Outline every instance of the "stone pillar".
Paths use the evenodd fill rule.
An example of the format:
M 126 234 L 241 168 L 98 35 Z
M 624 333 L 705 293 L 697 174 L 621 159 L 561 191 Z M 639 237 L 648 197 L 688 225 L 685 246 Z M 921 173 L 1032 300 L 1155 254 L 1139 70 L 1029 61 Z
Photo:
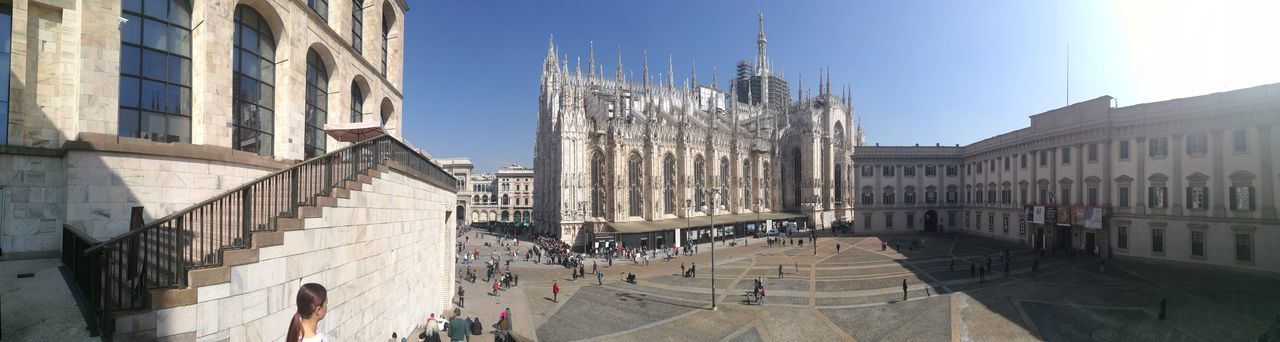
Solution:
M 1213 184 L 1210 199 L 1212 206 L 1212 216 L 1221 218 L 1226 217 L 1226 208 L 1223 203 L 1230 203 L 1229 192 L 1225 185 L 1225 181 L 1226 175 L 1224 171 L 1224 165 L 1223 130 L 1219 129 L 1215 129 L 1211 131 L 1209 143 L 1212 149 L 1213 166 L 1212 171 L 1211 180 Z
M 1169 194 L 1171 207 L 1169 213 L 1173 216 L 1181 216 L 1183 212 L 1185 197 L 1185 191 L 1183 184 L 1182 162 L 1185 151 L 1185 147 L 1183 143 L 1183 134 L 1179 133 L 1173 135 L 1170 140 L 1169 147 L 1170 157 L 1172 169 L 1172 174 L 1170 182 Z
M 1134 178 L 1135 184 L 1134 191 L 1137 196 L 1133 196 L 1136 201 L 1135 210 L 1135 214 L 1144 215 L 1150 212 L 1146 202 L 1148 199 L 1148 190 L 1146 186 L 1147 175 L 1145 170 L 1147 137 L 1137 137 L 1130 151 L 1130 158 L 1136 158 L 1136 167 L 1137 173 Z
M 1277 213 L 1274 201 L 1275 183 L 1274 178 L 1275 172 L 1273 168 L 1273 139 L 1271 125 L 1258 126 L 1259 144 L 1259 152 L 1261 164 L 1261 177 L 1260 191 L 1255 192 L 1259 198 L 1250 200 L 1257 200 L 1258 202 L 1262 219 L 1275 219 Z
M 1102 153 L 1101 160 L 1103 176 L 1102 182 L 1100 187 L 1101 205 L 1105 207 L 1111 207 L 1113 202 L 1111 186 L 1114 181 L 1112 169 L 1114 164 L 1111 158 L 1111 148 L 1112 140 L 1108 139 L 1100 143 L 1099 147 Z
M 1074 171 L 1073 182 L 1074 188 L 1072 197 L 1073 201 L 1073 205 L 1079 206 L 1085 204 L 1086 193 L 1084 190 L 1086 185 L 1084 181 L 1084 174 L 1083 169 L 1084 165 L 1087 161 L 1087 156 L 1084 150 L 1085 146 L 1082 144 L 1076 144 L 1073 148 L 1075 152 L 1073 153 L 1075 158 L 1073 161 L 1075 165 Z

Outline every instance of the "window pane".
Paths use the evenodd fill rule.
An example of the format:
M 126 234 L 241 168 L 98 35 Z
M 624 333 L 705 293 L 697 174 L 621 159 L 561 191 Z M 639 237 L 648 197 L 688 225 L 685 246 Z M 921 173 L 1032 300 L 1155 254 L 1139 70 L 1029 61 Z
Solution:
M 168 58 L 167 70 L 168 82 L 178 84 L 190 84 L 188 83 L 184 83 L 184 74 L 189 72 L 190 67 L 187 61 L 182 57 L 175 55 L 169 55 Z
M 141 57 L 139 48 L 128 46 L 122 46 L 120 66 L 121 67 L 120 74 L 137 75 L 140 73 Z
M 119 110 L 118 136 L 137 137 L 139 133 L 139 112 L 136 110 L 123 108 Z
M 123 9 L 127 11 L 138 12 L 138 13 L 142 12 L 142 0 L 123 0 L 122 5 Z
M 145 46 L 161 50 L 167 50 L 168 46 L 169 25 L 163 22 L 148 19 L 144 19 L 143 32 L 143 43 Z
M 157 80 L 167 80 L 166 74 L 167 70 L 167 55 L 161 52 L 155 50 L 145 49 L 143 51 L 143 60 L 142 75 L 145 77 Z
M 155 141 L 163 141 L 164 137 L 164 133 L 166 125 L 165 120 L 165 115 L 161 113 L 144 111 L 142 115 L 142 120 L 141 124 L 142 128 L 142 137 Z
M 180 86 L 170 85 L 166 87 L 164 111 L 170 113 L 178 113 L 181 109 L 181 91 Z
M 185 0 L 174 0 L 170 7 L 170 22 L 176 25 L 187 28 L 191 27 L 191 6 L 189 2 Z
M 142 43 L 142 29 L 143 21 L 139 16 L 124 14 L 123 16 L 127 21 L 123 26 L 121 30 L 122 40 L 129 43 L 140 44 Z
M 179 28 L 175 26 L 171 26 L 170 35 L 170 42 L 169 46 L 171 52 L 185 56 L 191 56 L 191 50 L 192 38 L 189 30 Z
M 143 80 L 139 106 L 140 108 L 158 111 L 162 110 L 165 103 L 164 99 L 165 87 L 163 83 L 151 81 Z
M 139 103 L 140 82 L 137 78 L 126 76 L 121 76 L 119 106 L 138 107 Z
M 191 124 L 189 118 L 178 116 L 168 116 L 168 142 L 175 142 L 190 143 L 190 134 Z
M 168 1 L 162 0 L 152 0 L 150 1 L 144 1 L 144 14 L 155 17 L 160 18 L 168 18 Z

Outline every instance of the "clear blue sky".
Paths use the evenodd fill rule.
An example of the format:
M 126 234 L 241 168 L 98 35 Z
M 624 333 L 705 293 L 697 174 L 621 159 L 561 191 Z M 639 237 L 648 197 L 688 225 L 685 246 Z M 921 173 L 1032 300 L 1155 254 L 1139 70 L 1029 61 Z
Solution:
M 540 71 L 550 33 L 571 63 L 580 56 L 586 64 L 588 41 L 595 41 L 597 60 L 612 76 L 618 47 L 622 48 L 624 69 L 641 77 L 642 49 L 648 49 L 651 73 L 666 72 L 666 55 L 673 55 L 677 80 L 688 79 L 691 63 L 697 61 L 700 82 L 709 83 L 713 66 L 718 67 L 721 87 L 727 84 L 736 61 L 755 57 L 756 11 L 764 11 L 769 56 L 794 87 L 801 81 L 815 92 L 819 69 L 830 66 L 834 84 L 850 84 L 869 144 L 898 145 L 967 144 L 1028 125 L 1027 116 L 1103 95 L 1113 95 L 1122 106 L 1280 82 L 1280 2 L 1276 1 L 970 1 L 657 1 L 412 1 L 406 22 L 404 109 L 406 137 L 436 157 L 470 156 L 479 170 L 493 170 L 510 162 L 532 166 Z

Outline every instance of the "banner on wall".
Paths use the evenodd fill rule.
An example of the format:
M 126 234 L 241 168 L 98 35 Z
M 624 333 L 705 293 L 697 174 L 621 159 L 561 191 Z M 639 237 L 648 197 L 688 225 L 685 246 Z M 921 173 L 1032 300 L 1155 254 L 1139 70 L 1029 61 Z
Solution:
M 1032 223 L 1041 224 L 1045 224 L 1045 219 L 1046 207 L 1042 206 L 1035 206 L 1033 209 L 1033 213 L 1031 221 Z
M 1058 221 L 1058 208 L 1054 206 L 1045 206 L 1044 209 L 1043 219 L 1043 223 L 1047 225 L 1056 225 Z
M 1103 222 L 1104 208 L 1094 207 L 1090 207 L 1085 210 L 1084 219 L 1084 224 L 1085 228 L 1092 229 L 1101 229 L 1103 226 Z
M 1057 220 L 1056 224 L 1060 226 L 1071 226 L 1075 217 L 1073 209 L 1079 209 L 1074 207 L 1068 206 L 1061 206 L 1056 208 L 1059 210 L 1056 216 Z

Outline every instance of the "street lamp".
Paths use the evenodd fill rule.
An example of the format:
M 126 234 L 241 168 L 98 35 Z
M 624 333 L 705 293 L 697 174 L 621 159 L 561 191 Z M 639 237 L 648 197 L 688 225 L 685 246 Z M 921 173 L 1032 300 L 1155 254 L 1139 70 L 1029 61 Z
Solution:
M 818 196 L 815 194 L 806 201 L 802 202 L 802 206 L 808 207 L 812 210 L 817 207 L 818 201 L 817 202 Z M 814 251 L 814 255 L 817 256 L 817 245 L 816 241 L 817 235 L 817 229 L 816 218 L 815 223 L 811 230 L 812 243 Z
M 714 225 L 714 215 L 717 208 L 716 204 L 717 200 L 720 196 L 720 189 L 711 188 L 713 189 L 706 189 L 707 196 L 711 201 L 711 206 L 704 205 L 700 210 L 707 212 L 710 218 L 710 224 L 712 232 L 711 245 L 711 288 L 712 296 L 711 298 L 712 310 L 716 310 L 715 268 L 714 241 L 716 233 L 716 228 Z M 723 209 L 723 204 L 717 207 Z
M 682 246 L 682 248 L 686 247 L 691 244 L 687 237 L 691 230 L 691 219 L 692 213 L 695 208 L 693 205 L 692 200 L 686 199 L 685 202 L 685 209 L 686 213 L 687 225 L 686 229 L 684 233 L 686 235 L 685 242 L 685 246 Z M 679 237 L 676 238 L 679 239 Z
M 760 218 L 762 209 L 762 198 L 755 198 L 755 202 L 756 206 L 755 210 L 757 214 L 756 232 L 758 233 L 763 225 Z

